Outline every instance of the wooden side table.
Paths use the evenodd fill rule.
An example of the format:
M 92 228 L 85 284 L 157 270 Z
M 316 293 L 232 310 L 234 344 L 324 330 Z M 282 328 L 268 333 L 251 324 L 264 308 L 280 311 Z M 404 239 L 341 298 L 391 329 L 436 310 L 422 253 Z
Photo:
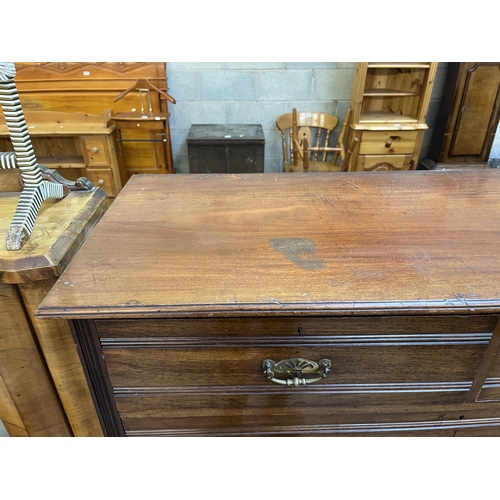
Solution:
M 107 208 L 108 202 L 105 192 L 98 188 L 90 192 L 73 192 L 61 200 L 48 200 L 42 205 L 31 237 L 20 251 L 6 251 L 4 237 L 13 217 L 20 193 L 0 193 L 0 233 L 3 237 L 0 243 L 0 308 L 1 313 L 0 344 L 0 418 L 11 436 L 101 436 L 102 432 L 86 382 L 85 377 L 73 339 L 67 323 L 63 320 L 42 321 L 34 316 L 34 312 Z

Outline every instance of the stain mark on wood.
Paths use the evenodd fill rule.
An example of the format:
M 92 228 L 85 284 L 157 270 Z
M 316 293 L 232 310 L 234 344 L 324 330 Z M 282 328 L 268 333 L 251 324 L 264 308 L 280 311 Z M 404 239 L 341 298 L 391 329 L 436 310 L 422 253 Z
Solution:
M 296 265 L 301 268 L 307 270 L 322 269 L 325 267 L 322 260 L 316 254 L 316 245 L 314 241 L 304 238 L 281 238 L 269 240 L 270 247 L 279 252 Z

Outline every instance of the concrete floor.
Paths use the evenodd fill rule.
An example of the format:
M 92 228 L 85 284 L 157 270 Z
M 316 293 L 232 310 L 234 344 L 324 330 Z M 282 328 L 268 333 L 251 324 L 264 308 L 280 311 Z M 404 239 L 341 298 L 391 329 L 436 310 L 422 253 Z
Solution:
M 0 421 L 0 437 L 9 437 L 9 434 L 8 434 L 6 429 L 1 420 Z

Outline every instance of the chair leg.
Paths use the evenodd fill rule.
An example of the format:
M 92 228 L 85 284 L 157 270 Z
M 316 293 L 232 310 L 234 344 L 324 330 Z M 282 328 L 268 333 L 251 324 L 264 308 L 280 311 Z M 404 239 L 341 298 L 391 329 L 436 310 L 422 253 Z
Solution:
M 296 110 L 294 107 L 292 110 L 292 139 L 291 137 L 292 144 L 293 166 L 297 166 L 298 149 L 297 146 L 298 139 L 297 126 L 297 121 Z
M 288 157 L 286 143 L 286 135 L 285 131 L 282 131 L 282 144 L 283 158 L 284 164 L 290 163 L 290 159 Z
M 353 142 L 351 143 L 350 147 L 348 147 L 346 154 L 340 166 L 340 171 L 343 172 L 347 171 L 350 159 L 352 155 L 355 151 L 356 149 L 359 145 L 359 140 L 358 138 L 354 138 Z
M 309 169 L 309 156 L 308 147 L 309 149 L 308 141 L 307 137 L 303 137 L 303 171 L 308 173 Z
M 345 156 L 344 138 L 348 125 L 351 112 L 350 107 L 346 114 L 342 127 L 341 132 L 338 139 L 337 146 L 340 151 L 335 153 L 332 164 L 335 165 L 338 159 L 339 153 L 342 160 L 344 160 Z

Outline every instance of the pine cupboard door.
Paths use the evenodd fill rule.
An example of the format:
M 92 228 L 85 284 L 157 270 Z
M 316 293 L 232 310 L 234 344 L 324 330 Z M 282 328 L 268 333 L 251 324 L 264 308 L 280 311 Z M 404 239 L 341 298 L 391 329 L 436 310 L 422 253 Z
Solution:
M 461 63 L 457 78 L 455 98 L 444 139 L 440 162 L 445 163 L 478 163 L 487 162 L 500 116 L 500 63 L 484 62 L 470 62 L 468 63 Z

